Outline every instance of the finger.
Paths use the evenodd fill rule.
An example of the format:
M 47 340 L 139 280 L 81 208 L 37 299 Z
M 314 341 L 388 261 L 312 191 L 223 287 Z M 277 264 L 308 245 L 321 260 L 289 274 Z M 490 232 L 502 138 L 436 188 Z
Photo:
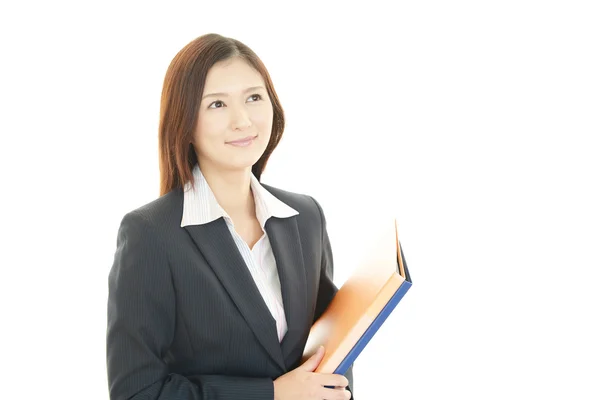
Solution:
M 324 348 L 323 346 L 319 346 L 316 353 L 313 355 L 301 365 L 301 368 L 307 371 L 311 372 L 315 370 L 318 366 L 321 361 L 324 354 Z
M 329 388 L 325 388 L 319 393 L 319 397 L 328 400 L 343 400 L 341 399 L 347 400 L 351 398 L 351 392 L 345 389 Z
M 325 386 L 336 387 L 340 387 L 344 388 L 348 386 L 349 382 L 347 378 L 343 375 L 337 374 L 333 374 L 317 373 L 317 378 L 321 385 Z

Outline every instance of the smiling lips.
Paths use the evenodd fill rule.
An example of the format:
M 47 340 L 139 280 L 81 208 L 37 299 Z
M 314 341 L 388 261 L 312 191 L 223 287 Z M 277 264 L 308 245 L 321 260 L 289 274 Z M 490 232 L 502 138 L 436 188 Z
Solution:
M 227 144 L 239 147 L 244 147 L 248 146 L 253 143 L 253 142 L 257 137 L 258 135 L 254 136 L 249 136 L 238 140 L 227 142 L 226 141 Z

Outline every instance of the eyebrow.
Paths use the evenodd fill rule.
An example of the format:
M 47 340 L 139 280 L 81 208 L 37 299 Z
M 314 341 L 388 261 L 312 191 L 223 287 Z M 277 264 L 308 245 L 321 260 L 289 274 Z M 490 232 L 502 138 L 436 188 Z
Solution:
M 207 94 L 202 97 L 202 100 L 207 97 L 227 97 L 228 95 L 227 93 L 219 92 L 215 93 L 213 93 Z M 255 87 L 250 87 L 246 89 L 245 89 L 243 93 L 247 93 L 247 92 L 255 90 L 262 89 L 267 90 L 263 87 L 265 86 L 253 86 Z

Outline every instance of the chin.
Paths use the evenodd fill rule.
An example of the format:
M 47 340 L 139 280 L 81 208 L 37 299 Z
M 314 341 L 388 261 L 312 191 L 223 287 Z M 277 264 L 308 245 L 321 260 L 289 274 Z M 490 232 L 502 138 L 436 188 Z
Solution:
M 233 170 L 245 170 L 252 167 L 261 157 L 251 157 L 247 158 L 235 157 L 237 158 L 232 158 L 223 162 L 222 164 L 226 169 Z
M 241 151 L 235 151 L 232 155 L 230 152 L 229 157 L 223 160 L 223 164 L 228 164 L 233 167 L 234 165 L 238 168 L 245 168 L 253 166 L 261 157 L 264 153 L 265 149 L 259 149 L 255 148 L 253 149 L 244 149 Z

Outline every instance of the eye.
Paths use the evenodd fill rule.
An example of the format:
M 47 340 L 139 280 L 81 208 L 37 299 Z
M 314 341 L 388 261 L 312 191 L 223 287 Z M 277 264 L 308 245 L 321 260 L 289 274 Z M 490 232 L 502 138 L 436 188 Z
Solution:
M 221 101 L 222 100 L 216 100 L 218 101 L 214 101 L 208 105 L 208 108 L 220 108 L 224 106 L 226 104 Z M 212 106 L 217 106 L 218 104 L 218 107 L 214 107 Z
M 210 108 L 221 108 L 226 105 L 220 100 L 218 100 L 213 102 L 207 107 Z M 253 98 L 252 102 L 255 102 L 259 100 L 262 100 L 262 96 L 259 94 L 255 93 L 250 96 L 249 99 Z M 212 106 L 214 105 L 215 107 Z
M 222 101 L 218 100 L 210 104 L 208 108 L 220 108 L 225 104 Z M 218 104 L 222 105 L 218 107 L 213 107 L 211 106 L 216 105 Z

